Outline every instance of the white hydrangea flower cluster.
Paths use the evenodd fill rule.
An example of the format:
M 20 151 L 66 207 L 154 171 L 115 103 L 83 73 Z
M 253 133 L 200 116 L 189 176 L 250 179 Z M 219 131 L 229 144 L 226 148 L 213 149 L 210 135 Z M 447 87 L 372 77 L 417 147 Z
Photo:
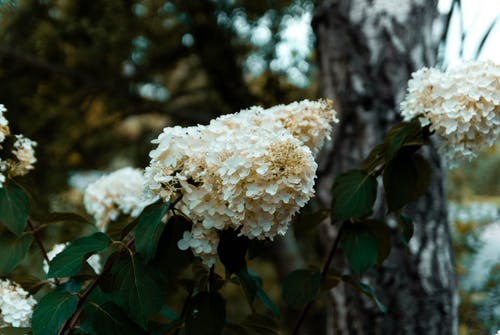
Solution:
M 473 159 L 480 148 L 493 145 L 500 131 L 500 66 L 489 61 L 472 61 L 458 65 L 444 72 L 431 68 L 424 68 L 412 74 L 412 78 L 408 84 L 408 91 L 405 99 L 401 104 L 401 113 L 406 121 L 418 116 L 422 126 L 430 125 L 430 130 L 435 132 L 444 139 L 439 151 L 453 163 L 460 158 Z
M 94 254 L 87 259 L 87 263 L 90 265 L 97 274 L 100 274 L 102 270 L 100 255 L 96 254 Z M 69 243 L 62 243 L 58 244 L 55 244 L 53 247 L 47 254 L 49 261 L 51 261 L 69 245 Z M 43 262 L 43 270 L 47 275 L 49 271 L 49 265 L 45 259 Z
M 231 228 L 252 239 L 272 238 L 278 234 L 284 234 L 292 217 L 314 194 L 313 186 L 317 166 L 311 149 L 317 151 L 329 133 L 331 123 L 337 121 L 330 101 L 310 102 L 306 101 L 285 106 L 278 106 L 266 111 L 255 107 L 236 114 L 223 116 L 213 121 L 207 126 L 199 126 L 186 128 L 174 127 L 165 128 L 162 134 L 153 142 L 159 146 L 150 153 L 151 162 L 145 171 L 145 189 L 149 197 L 159 197 L 166 201 L 172 201 L 182 195 L 177 208 L 194 222 L 191 232 L 185 232 L 178 245 L 181 250 L 190 249 L 208 265 L 215 264 L 218 241 L 217 231 Z
M 141 198 L 142 188 L 144 181 L 142 170 L 126 167 L 101 177 L 96 181 L 88 185 L 84 194 L 84 204 L 87 212 L 94 217 L 97 226 L 101 231 L 105 231 L 109 222 L 117 219 L 120 214 L 124 214 L 133 217 L 137 217 L 150 202 Z
M 13 147 L 12 153 L 16 159 L 12 159 L 2 160 L 0 157 L 0 186 L 1 188 L 6 179 L 6 174 L 13 177 L 26 175 L 30 170 L 34 169 L 34 164 L 37 162 L 34 149 L 36 147 L 37 143 L 22 135 L 15 135 L 15 140 Z M 11 135 L 7 120 L 3 113 L 7 111 L 4 105 L 0 104 L 0 149 L 3 149 L 2 144 L 5 140 L 7 136 Z
M 31 319 L 34 307 L 37 302 L 31 295 L 17 284 L 7 279 L 5 280 L 0 280 L 0 329 L 3 327 L 30 327 L 31 323 Z
M 305 145 L 315 154 L 322 148 L 325 140 L 329 140 L 332 129 L 332 124 L 339 122 L 336 116 L 336 112 L 333 108 L 333 104 L 331 100 L 324 100 L 314 101 L 305 100 L 298 102 L 294 102 L 287 105 L 277 105 L 268 109 L 256 106 L 250 108 L 234 114 L 224 115 L 212 121 L 211 124 L 221 124 L 231 129 L 238 130 L 242 130 L 249 125 L 262 128 L 265 127 L 273 131 L 280 131 L 284 128 Z

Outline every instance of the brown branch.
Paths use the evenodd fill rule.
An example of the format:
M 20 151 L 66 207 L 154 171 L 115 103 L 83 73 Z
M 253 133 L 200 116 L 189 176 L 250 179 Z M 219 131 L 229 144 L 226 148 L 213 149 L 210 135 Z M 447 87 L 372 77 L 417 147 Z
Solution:
M 128 250 L 134 241 L 132 237 L 129 241 L 127 241 L 120 253 L 106 263 L 106 265 L 101 274 L 96 277 L 79 297 L 76 310 L 72 315 L 63 325 L 63 326 L 58 333 L 58 335 L 70 335 L 76 327 L 78 320 L 81 315 L 83 311 L 85 302 L 89 296 L 101 281 L 104 277 L 111 269 L 114 264 L 120 257 L 124 253 Z
M 42 253 L 43 257 L 47 263 L 49 267 L 51 262 L 48 256 L 48 254 L 45 248 L 36 228 L 33 223 L 30 217 L 28 217 L 27 222 L 29 227 L 33 234 L 33 236 L 38 246 Z M 57 285 L 61 284 L 58 278 L 54 278 L 54 281 L 56 285 Z

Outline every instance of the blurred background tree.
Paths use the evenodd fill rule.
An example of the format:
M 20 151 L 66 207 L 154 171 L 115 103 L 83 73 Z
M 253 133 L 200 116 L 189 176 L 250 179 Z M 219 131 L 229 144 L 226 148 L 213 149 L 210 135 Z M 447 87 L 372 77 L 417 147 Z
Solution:
M 127 165 L 144 167 L 149 160 L 150 142 L 164 126 L 202 124 L 219 115 L 234 112 L 252 105 L 267 106 L 321 96 L 334 97 L 344 120 L 343 132 L 336 133 L 336 153 L 326 150 L 320 173 L 320 201 L 312 204 L 304 213 L 329 205 L 328 194 L 333 174 L 357 164 L 359 158 L 345 158 L 338 148 L 352 148 L 353 142 L 363 145 L 350 153 L 364 154 L 363 150 L 378 141 L 384 129 L 395 120 L 395 107 L 402 96 L 410 72 L 424 65 L 434 65 L 438 58 L 438 41 L 424 41 L 417 60 L 398 44 L 408 47 L 426 37 L 437 14 L 435 2 L 410 1 L 412 13 L 407 24 L 391 17 L 386 10 L 372 16 L 367 1 L 325 1 L 318 3 L 306 0 L 94 0 L 2 0 L 0 4 L 0 102 L 5 105 L 14 131 L 18 130 L 37 141 L 37 168 L 31 176 L 29 183 L 36 196 L 40 211 L 68 209 L 82 210 L 79 198 L 73 199 L 69 179 L 86 171 L 112 170 Z M 306 215 L 297 218 L 295 233 L 266 246 L 264 261 L 257 263 L 273 300 L 280 301 L 277 282 L 288 272 L 305 264 L 321 264 L 323 255 L 322 228 L 310 231 Z M 418 333 L 418 319 L 426 318 L 419 311 L 432 314 L 435 309 L 441 309 L 440 315 L 452 326 L 453 278 L 443 288 L 443 300 L 427 300 L 434 310 L 412 301 L 423 291 L 416 264 L 409 262 L 402 273 L 400 264 L 392 263 L 383 278 L 375 271 L 369 275 L 371 283 L 379 282 L 377 293 L 384 287 L 398 287 L 401 283 L 412 292 L 406 298 L 382 296 L 384 302 L 394 301 L 392 319 L 399 318 Z M 304 333 L 319 334 L 342 328 L 350 333 L 373 333 L 373 320 L 384 320 L 383 316 L 373 313 L 372 306 L 351 292 L 343 291 L 335 303 L 320 301 L 303 329 Z M 498 194 L 497 178 L 485 183 L 478 171 L 488 171 L 496 176 L 497 154 L 491 159 L 478 161 L 478 166 L 468 165 L 451 176 L 465 192 L 449 192 L 472 195 L 488 188 L 488 195 Z M 429 244 L 440 238 L 447 254 L 450 250 L 444 208 L 444 189 L 439 185 L 445 177 L 438 175 L 434 197 L 438 194 L 439 202 L 431 205 L 439 212 L 436 228 L 442 235 L 425 235 Z M 372 24 L 373 40 L 369 41 L 360 29 L 363 24 L 346 15 L 357 3 L 362 20 Z M 317 17 L 315 26 L 320 54 L 317 58 L 310 22 L 315 4 Z M 298 312 L 289 310 L 282 319 L 284 329 L 291 329 Z M 442 265 L 452 277 L 451 260 L 448 254 Z M 435 247 L 432 256 L 423 261 L 425 266 L 438 261 Z M 370 58 L 374 46 L 380 48 L 378 57 Z M 344 71 L 355 73 L 358 77 L 344 77 Z M 407 256 L 402 250 L 398 262 L 404 262 Z M 481 324 L 480 318 L 472 318 L 470 324 Z M 420 298 L 427 299 L 433 297 L 432 290 Z M 363 325 L 351 323 L 353 314 Z M 307 38 L 297 40 L 305 29 Z M 467 247 L 459 243 L 458 253 Z M 426 217 L 437 217 L 430 210 Z M 441 18 L 445 23 L 451 16 Z

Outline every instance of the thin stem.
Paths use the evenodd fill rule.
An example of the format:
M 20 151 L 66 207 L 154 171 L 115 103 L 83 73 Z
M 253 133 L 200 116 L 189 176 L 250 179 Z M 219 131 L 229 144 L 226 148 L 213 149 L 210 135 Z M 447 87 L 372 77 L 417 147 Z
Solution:
M 339 229 L 338 233 L 335 239 L 326 261 L 324 264 L 321 274 L 321 282 L 325 279 L 327 275 L 332 262 L 336 251 L 340 243 L 342 233 L 343 233 L 344 224 L 342 224 Z M 315 301 L 309 302 L 302 311 L 292 333 L 290 334 L 295 335 L 299 334 L 299 330 Z
M 112 259 L 107 262 L 105 267 L 101 273 L 101 274 L 96 277 L 79 297 L 76 310 L 71 317 L 63 326 L 57 335 L 70 335 L 76 327 L 78 320 L 81 315 L 83 311 L 85 301 L 97 286 L 104 277 L 111 269 L 113 265 L 120 257 L 123 253 L 127 252 L 134 241 L 133 237 L 125 244 L 119 255 Z
M 184 320 L 187 313 L 187 309 L 189 304 L 190 304 L 193 292 L 194 291 L 190 290 L 182 308 L 181 314 L 180 315 L 179 320 Z M 174 335 L 179 335 L 180 331 L 181 331 L 182 327 L 180 327 L 175 331 Z
M 36 227 L 34 225 L 30 217 L 28 217 L 27 222 L 29 227 L 33 234 L 33 236 L 42 253 L 43 257 L 47 263 L 49 267 L 51 262 L 48 256 L 47 252 L 39 235 L 38 236 L 38 231 Z M 58 278 L 54 278 L 54 281 L 56 285 L 57 285 L 61 284 Z

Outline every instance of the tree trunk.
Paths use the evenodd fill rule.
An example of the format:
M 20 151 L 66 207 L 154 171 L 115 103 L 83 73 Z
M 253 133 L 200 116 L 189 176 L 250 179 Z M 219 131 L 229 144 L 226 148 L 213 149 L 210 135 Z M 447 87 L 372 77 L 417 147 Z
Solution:
M 323 152 L 318 177 L 318 199 L 325 206 L 329 206 L 331 200 L 330 191 L 335 176 L 344 171 L 359 166 L 360 162 L 376 144 L 382 142 L 386 129 L 399 120 L 397 114 L 398 106 L 404 95 L 408 80 L 412 72 L 424 66 L 433 66 L 436 62 L 438 41 L 433 27 L 437 16 L 436 1 L 412 0 L 391 1 L 387 0 L 324 0 L 316 10 L 313 24 L 317 38 L 317 47 L 321 73 L 322 95 L 334 100 L 341 122 L 334 134 L 334 142 Z M 331 290 L 331 304 L 327 309 L 327 334 L 415 334 L 424 335 L 457 333 L 457 299 L 453 257 L 446 208 L 445 175 L 441 158 L 432 150 L 428 149 L 424 154 L 431 164 L 433 174 L 429 192 L 405 211 L 415 222 L 415 233 L 408 248 L 404 246 L 394 228 L 392 253 L 381 268 L 370 270 L 362 280 L 374 288 L 380 299 L 389 309 L 388 314 L 383 314 L 367 299 L 343 284 Z M 331 245 L 335 230 L 334 226 L 329 225 L 322 227 L 328 231 L 322 234 L 326 245 Z M 377 204 L 375 214 L 382 215 L 382 204 Z

